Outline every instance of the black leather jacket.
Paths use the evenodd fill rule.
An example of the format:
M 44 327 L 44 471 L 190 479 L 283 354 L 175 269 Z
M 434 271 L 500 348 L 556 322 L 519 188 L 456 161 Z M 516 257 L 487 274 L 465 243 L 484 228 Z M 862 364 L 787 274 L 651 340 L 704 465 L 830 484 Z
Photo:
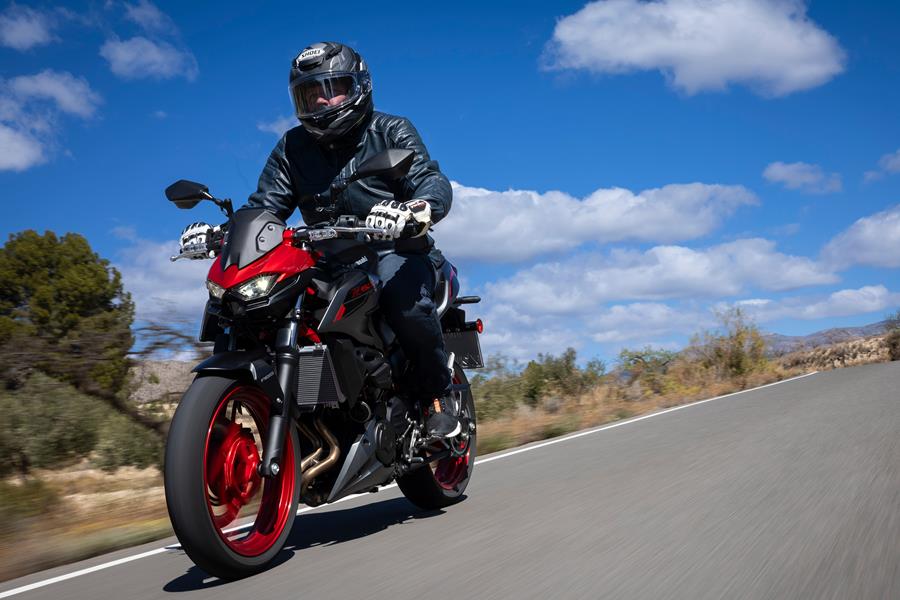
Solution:
M 335 179 L 349 176 L 361 162 L 387 148 L 402 148 L 414 150 L 416 158 L 407 176 L 393 190 L 399 200 L 424 199 L 430 203 L 433 223 L 437 222 L 449 212 L 452 201 L 452 191 L 448 179 L 439 169 L 438 163 L 431 159 L 417 131 L 408 119 L 374 111 L 368 122 L 342 140 L 343 144 L 319 145 L 300 125 L 286 132 L 271 153 L 259 179 L 257 191 L 250 195 L 246 206 L 265 208 L 285 220 L 299 207 L 304 223 L 311 224 L 323 221 L 327 216 L 315 210 L 314 195 L 326 191 Z M 350 184 L 338 202 L 337 214 L 352 214 L 363 219 L 367 216 L 372 206 L 383 200 L 396 198 L 386 183 L 376 178 L 367 178 Z M 396 242 L 397 251 L 427 250 L 434 245 L 429 235 Z

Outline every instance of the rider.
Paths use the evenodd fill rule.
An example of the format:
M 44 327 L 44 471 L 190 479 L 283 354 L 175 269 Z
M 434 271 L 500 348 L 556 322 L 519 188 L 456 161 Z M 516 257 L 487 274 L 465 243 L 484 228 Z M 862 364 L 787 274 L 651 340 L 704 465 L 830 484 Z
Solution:
M 403 350 L 413 363 L 417 392 L 425 398 L 433 398 L 426 426 L 431 437 L 457 436 L 461 427 L 454 402 L 450 402 L 451 373 L 434 300 L 436 275 L 431 256 L 440 256 L 427 232 L 430 226 L 448 214 L 452 200 L 451 185 L 429 154 L 409 119 L 374 111 L 371 80 L 366 63 L 354 49 L 340 43 L 326 42 L 311 44 L 293 60 L 288 88 L 301 126 L 288 130 L 273 149 L 259 179 L 257 192 L 251 194 L 245 207 L 265 208 L 285 221 L 298 207 L 305 223 L 312 225 L 327 218 L 316 210 L 315 194 L 326 191 L 334 180 L 349 176 L 361 162 L 384 149 L 395 148 L 414 150 L 415 159 L 405 180 L 388 190 L 387 183 L 371 178 L 352 183 L 341 196 L 335 214 L 352 214 L 366 219 L 366 225 L 386 229 L 382 244 L 395 250 L 381 257 L 377 271 L 383 283 L 380 306 L 384 317 L 397 336 Z M 210 235 L 212 228 L 205 224 L 193 224 L 182 233 L 182 247 Z

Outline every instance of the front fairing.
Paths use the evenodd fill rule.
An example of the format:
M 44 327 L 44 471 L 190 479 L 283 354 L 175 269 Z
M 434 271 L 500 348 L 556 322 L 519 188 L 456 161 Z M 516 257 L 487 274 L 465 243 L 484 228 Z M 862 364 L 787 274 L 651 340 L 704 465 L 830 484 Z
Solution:
M 308 251 L 294 246 L 289 241 L 285 241 L 285 224 L 275 215 L 263 209 L 241 209 L 235 213 L 229 228 L 222 251 L 212 264 L 208 274 L 208 279 L 227 290 L 252 278 L 265 273 L 278 273 L 281 281 L 313 266 L 315 261 Z

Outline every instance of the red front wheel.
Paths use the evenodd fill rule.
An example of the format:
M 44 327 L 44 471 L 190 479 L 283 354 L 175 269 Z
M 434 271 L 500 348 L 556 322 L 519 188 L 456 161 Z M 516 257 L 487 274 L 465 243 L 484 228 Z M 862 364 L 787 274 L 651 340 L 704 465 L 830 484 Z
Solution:
M 168 510 L 175 532 L 185 551 L 196 564 L 212 575 L 228 579 L 244 577 L 265 569 L 282 548 L 290 532 L 299 501 L 300 479 L 299 441 L 294 426 L 287 437 L 279 475 L 273 478 L 260 478 L 257 470 L 268 435 L 271 401 L 257 386 L 223 377 L 198 377 L 185 394 L 174 416 L 167 441 L 165 461 L 165 488 Z

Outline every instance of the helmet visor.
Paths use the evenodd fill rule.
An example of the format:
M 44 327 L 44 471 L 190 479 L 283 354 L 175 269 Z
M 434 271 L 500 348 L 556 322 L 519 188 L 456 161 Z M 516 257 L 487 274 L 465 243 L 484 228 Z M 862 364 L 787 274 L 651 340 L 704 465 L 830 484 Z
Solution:
M 355 77 L 351 74 L 341 74 L 331 73 L 304 79 L 291 86 L 291 95 L 298 117 L 314 116 L 343 105 L 355 99 L 359 92 L 359 86 Z

